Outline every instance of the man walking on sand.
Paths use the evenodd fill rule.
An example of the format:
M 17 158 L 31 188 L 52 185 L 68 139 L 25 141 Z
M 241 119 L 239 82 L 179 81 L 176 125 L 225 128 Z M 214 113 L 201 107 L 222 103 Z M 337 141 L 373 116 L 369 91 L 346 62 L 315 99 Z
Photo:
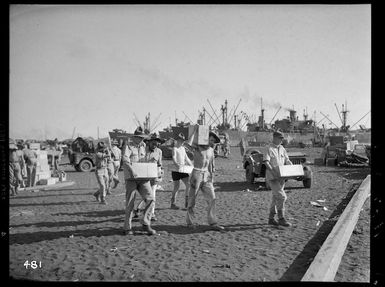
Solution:
M 150 180 L 150 184 L 153 192 L 154 203 L 156 203 L 156 190 L 159 182 L 161 182 L 163 173 L 162 160 L 162 150 L 158 146 L 166 141 L 162 139 L 155 133 L 148 139 L 143 140 L 146 144 L 146 149 L 145 162 L 156 163 L 158 170 L 158 177 Z M 138 213 L 145 208 L 146 203 L 143 199 L 139 204 L 135 212 Z M 155 204 L 153 204 L 151 212 L 151 221 L 157 221 L 155 214 Z
M 175 144 L 172 150 L 172 155 L 173 165 L 171 170 L 171 174 L 174 185 L 174 187 L 171 198 L 171 208 L 177 210 L 180 208 L 176 204 L 176 199 L 180 186 L 180 179 L 184 184 L 186 189 L 185 192 L 185 208 L 187 208 L 188 200 L 188 196 L 190 188 L 189 177 L 189 173 L 179 171 L 187 164 L 191 167 L 193 165 L 188 157 L 184 145 L 185 139 L 184 135 L 180 132 L 175 139 Z
M 279 166 L 288 165 L 292 165 L 292 163 L 289 159 L 288 155 L 285 149 L 281 144 L 284 137 L 283 133 L 279 131 L 273 132 L 273 142 L 269 144 L 268 148 L 266 152 L 263 159 L 265 163 L 266 169 L 266 182 L 270 187 L 272 191 L 272 201 L 271 203 L 268 224 L 273 225 L 292 226 L 285 218 L 285 202 L 287 198 L 286 194 L 284 190 L 285 180 L 280 178 L 277 168 Z M 274 218 L 278 211 L 278 221 Z
M 155 235 L 156 231 L 151 228 L 151 213 L 155 204 L 153 193 L 149 179 L 136 179 L 137 175 L 132 168 L 132 163 L 137 162 L 144 162 L 146 154 L 145 146 L 143 140 L 149 136 L 144 134 L 142 129 L 140 127 L 136 129 L 132 138 L 132 143 L 127 144 L 123 152 L 123 164 L 126 189 L 125 219 L 124 224 L 124 234 L 129 235 L 133 235 L 134 233 L 132 229 L 132 221 L 136 192 L 139 192 L 146 205 L 143 213 L 143 217 L 141 221 L 143 230 L 147 232 L 148 235 Z
M 188 144 L 194 148 L 194 167 L 190 177 L 190 184 L 191 186 L 188 199 L 188 204 L 186 218 L 187 226 L 194 228 L 195 224 L 193 222 L 195 218 L 194 210 L 196 197 L 198 193 L 199 189 L 201 189 L 208 205 L 207 212 L 207 221 L 212 230 L 221 231 L 225 230 L 223 226 L 218 225 L 216 216 L 215 205 L 215 195 L 213 183 L 214 163 L 214 150 L 210 145 L 221 142 L 219 138 L 215 133 L 210 132 L 209 137 L 209 145 L 198 145 L 192 144 L 193 138 L 196 131 L 193 134 L 190 138 Z
M 113 188 L 115 189 L 119 183 L 119 172 L 121 161 L 122 156 L 120 148 L 118 146 L 119 142 L 115 139 L 113 139 L 111 143 L 112 144 L 111 153 L 113 161 L 113 165 L 114 169 L 112 177 L 114 182 L 114 184 Z
M 99 186 L 99 190 L 95 193 L 93 194 L 97 200 L 98 201 L 102 204 L 107 204 L 106 199 L 105 201 L 108 184 L 108 177 L 107 164 L 107 160 L 110 156 L 110 153 L 107 147 L 104 142 L 100 142 L 97 144 L 96 157 L 96 170 L 95 172 L 96 176 Z

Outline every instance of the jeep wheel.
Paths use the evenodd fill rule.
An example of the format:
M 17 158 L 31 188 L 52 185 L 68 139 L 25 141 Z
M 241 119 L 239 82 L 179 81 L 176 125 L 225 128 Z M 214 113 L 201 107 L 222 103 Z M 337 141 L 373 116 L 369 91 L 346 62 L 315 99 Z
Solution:
M 248 183 L 254 183 L 255 174 L 254 174 L 252 170 L 252 166 L 250 164 L 246 166 L 246 179 Z
M 83 159 L 79 164 L 79 167 L 80 171 L 84 172 L 88 172 L 91 171 L 93 166 L 91 161 L 87 159 Z
M 303 184 L 305 188 L 311 188 L 312 179 L 310 178 L 306 178 L 304 179 L 303 180 Z

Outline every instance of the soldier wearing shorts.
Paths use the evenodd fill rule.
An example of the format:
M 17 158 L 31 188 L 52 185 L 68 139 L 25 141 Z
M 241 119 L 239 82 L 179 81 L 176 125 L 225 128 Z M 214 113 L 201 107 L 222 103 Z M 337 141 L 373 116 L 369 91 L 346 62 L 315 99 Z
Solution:
M 186 163 L 191 166 L 193 165 L 188 157 L 184 146 L 183 145 L 185 138 L 181 132 L 175 139 L 175 145 L 172 150 L 172 154 L 173 164 L 171 173 L 172 179 L 174 183 L 174 187 L 171 198 L 171 208 L 177 210 L 180 208 L 176 204 L 176 198 L 179 190 L 180 184 L 181 179 L 186 188 L 185 195 L 185 207 L 187 209 L 189 189 L 190 191 L 189 175 L 188 173 L 180 172 L 180 170 Z

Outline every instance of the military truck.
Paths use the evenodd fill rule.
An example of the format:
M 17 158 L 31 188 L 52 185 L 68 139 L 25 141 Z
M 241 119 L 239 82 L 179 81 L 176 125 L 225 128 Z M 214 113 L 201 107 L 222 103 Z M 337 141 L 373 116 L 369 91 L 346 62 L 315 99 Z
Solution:
M 254 183 L 256 178 L 265 178 L 266 167 L 263 161 L 263 152 L 265 152 L 268 147 L 261 147 L 257 148 L 253 147 L 248 149 L 243 156 L 243 168 L 245 169 L 245 173 L 246 179 L 248 183 Z M 301 152 L 287 152 L 290 160 L 294 164 L 303 164 L 304 176 L 292 178 L 298 181 L 302 181 L 305 188 L 310 188 L 312 183 L 312 178 L 313 176 L 310 167 L 306 165 L 306 155 Z

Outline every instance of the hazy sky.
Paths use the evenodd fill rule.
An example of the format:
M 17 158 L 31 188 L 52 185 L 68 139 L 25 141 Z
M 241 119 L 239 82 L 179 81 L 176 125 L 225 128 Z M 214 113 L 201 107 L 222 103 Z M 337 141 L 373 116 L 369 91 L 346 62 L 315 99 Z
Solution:
M 212 114 L 208 98 L 217 112 L 227 98 L 231 110 L 242 99 L 237 111 L 259 115 L 262 96 L 267 123 L 282 105 L 276 120 L 289 116 L 285 108 L 294 108 L 301 119 L 306 107 L 310 117 L 319 120 L 323 117 L 320 113 L 328 114 L 334 123 L 341 125 L 334 103 L 340 108 L 347 100 L 348 110 L 348 124 L 352 125 L 371 110 L 371 5 L 137 5 L 52 6 L 40 5 L 10 5 L 10 137 L 32 138 L 57 137 L 61 139 L 70 137 L 75 126 L 77 134 L 96 137 L 98 125 L 102 138 L 112 128 L 121 128 L 131 132 L 135 129 L 134 112 L 142 122 L 149 111 L 153 120 L 161 113 L 159 130 L 175 122 L 175 110 L 178 120 L 187 120 L 184 113 L 195 122 L 203 106 Z M 360 124 L 370 125 L 370 113 Z

